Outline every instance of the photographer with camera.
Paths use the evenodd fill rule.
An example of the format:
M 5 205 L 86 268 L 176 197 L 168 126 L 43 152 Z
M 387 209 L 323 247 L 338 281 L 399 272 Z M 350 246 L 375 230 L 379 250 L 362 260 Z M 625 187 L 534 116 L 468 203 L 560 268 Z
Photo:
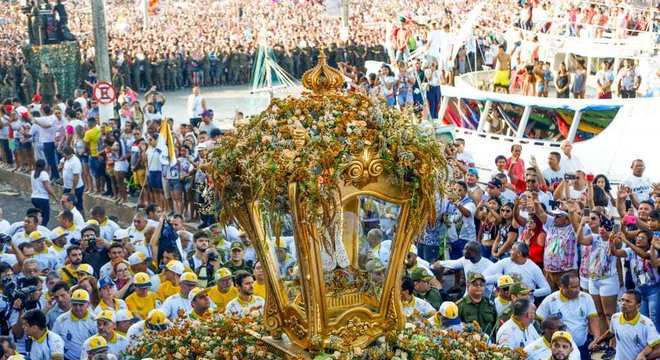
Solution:
M 28 340 L 24 335 L 20 320 L 21 316 L 27 311 L 35 309 L 41 309 L 45 307 L 45 302 L 42 298 L 42 284 L 40 279 L 34 276 L 20 277 L 16 276 L 9 265 L 5 263 L 0 263 L 0 282 L 2 290 L 2 296 L 0 296 L 0 334 L 11 334 L 16 344 L 19 353 L 27 353 Z
M 7 247 L 12 248 L 12 240 L 11 236 L 10 236 L 5 233 L 0 233 L 0 261 L 8 264 L 16 270 L 20 270 L 20 265 L 16 256 L 17 255 L 5 253 L 5 248 Z
M 99 227 L 97 221 L 89 220 L 87 226 L 81 230 L 81 238 L 80 247 L 83 253 L 83 263 L 90 264 L 94 269 L 95 274 L 99 273 L 102 266 L 110 260 L 107 251 L 105 242 L 103 238 L 99 237 L 100 233 Z
M 188 253 L 186 258 L 189 266 L 198 276 L 199 286 L 205 288 L 215 283 L 214 274 L 220 267 L 220 262 L 219 255 L 216 249 L 209 247 L 209 237 L 207 232 L 201 231 L 194 234 L 194 242 L 195 250 Z

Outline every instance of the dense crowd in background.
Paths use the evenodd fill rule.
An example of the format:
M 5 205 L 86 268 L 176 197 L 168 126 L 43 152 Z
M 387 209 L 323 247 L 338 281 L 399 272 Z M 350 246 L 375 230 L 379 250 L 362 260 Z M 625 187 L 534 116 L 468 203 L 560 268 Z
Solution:
M 0 109 L 0 157 L 2 167 L 29 175 L 32 205 L 21 222 L 9 223 L 0 216 L 0 322 L 2 359 L 16 352 L 35 360 L 56 357 L 74 359 L 117 357 L 143 332 L 167 329 L 182 317 L 198 319 L 217 311 L 236 316 L 262 312 L 266 289 L 263 269 L 257 258 L 252 241 L 236 224 L 220 225 L 215 216 L 222 205 L 213 199 L 204 170 L 208 153 L 223 134 L 199 86 L 247 81 L 262 22 L 273 39 L 275 57 L 296 77 L 316 62 L 319 45 L 328 45 L 328 59 L 348 76 L 346 91 L 365 91 L 397 107 L 412 105 L 437 120 L 441 85 L 453 83 L 452 77 L 485 65 L 495 69 L 506 60 L 525 66 L 535 60 L 533 46 L 517 52 L 502 49 L 498 31 L 511 24 L 538 32 L 547 31 L 551 11 L 565 11 L 568 30 L 599 37 L 597 23 L 612 26 L 603 33 L 616 37 L 635 36 L 629 30 L 649 28 L 649 12 L 631 10 L 625 23 L 618 21 L 618 7 L 607 4 L 580 8 L 543 2 L 519 8 L 504 0 L 492 4 L 493 17 L 481 20 L 474 38 L 450 62 L 447 31 L 455 30 L 473 3 L 397 2 L 355 3 L 348 42 L 340 42 L 339 19 L 326 16 L 319 2 L 249 2 L 214 2 L 163 3 L 159 15 L 152 18 L 149 32 L 141 30 L 139 13 L 123 3 L 108 3 L 114 84 L 123 84 L 112 120 L 100 121 L 98 103 L 90 97 L 86 83 L 68 100 L 59 95 L 57 82 L 46 65 L 36 75 L 26 72 L 14 47 L 23 37 L 21 20 L 2 3 L 2 16 L 15 19 L 1 25 L 3 88 L 3 103 Z M 478 170 L 463 139 L 455 139 L 444 147 L 450 164 L 450 191 L 436 197 L 437 222 L 430 225 L 407 254 L 400 295 L 408 321 L 460 331 L 475 321 L 496 345 L 525 349 L 531 359 L 588 359 L 599 350 L 605 359 L 652 359 L 660 357 L 660 291 L 660 180 L 645 177 L 646 166 L 657 166 L 657 159 L 630 159 L 630 177 L 617 185 L 582 162 L 568 141 L 544 160 L 527 156 L 521 145 L 513 144 L 509 154 L 493 154 L 492 173 Z M 395 227 L 390 204 L 370 199 L 360 203 L 360 258 L 373 278 L 385 276 Z M 83 45 L 87 82 L 94 83 L 89 14 L 80 3 L 69 2 L 69 25 Z M 187 102 L 188 119 L 175 122 L 161 114 L 167 99 L 163 90 L 192 85 Z M 117 217 L 102 206 L 90 207 L 83 202 L 84 194 L 111 198 L 133 214 L 132 223 L 119 225 Z M 296 246 L 280 243 L 274 261 L 282 279 L 296 274 Z M 175 161 L 165 157 L 160 145 L 165 122 L 172 131 Z M 369 76 L 362 67 L 367 59 L 391 62 Z M 531 95 L 545 95 L 536 82 L 520 81 Z M 243 114 L 236 112 L 234 127 L 244 124 Z M 544 66 L 540 65 L 539 78 L 547 82 Z M 418 46 L 424 50 L 423 58 L 414 58 Z M 177 63 L 172 76 L 161 73 Z M 158 66 L 158 58 L 177 60 Z M 423 16 L 429 17 L 428 27 L 419 25 Z M 622 62 L 625 69 L 636 66 L 633 62 Z M 625 96 L 617 86 L 613 86 L 616 96 Z M 143 103 L 138 102 L 138 91 L 144 92 Z

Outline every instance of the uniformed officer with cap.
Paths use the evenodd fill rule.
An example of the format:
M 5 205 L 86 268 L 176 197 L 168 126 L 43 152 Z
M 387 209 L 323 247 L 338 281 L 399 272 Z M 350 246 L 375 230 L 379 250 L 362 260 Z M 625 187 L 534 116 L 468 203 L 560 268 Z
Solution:
M 497 295 L 494 300 L 494 304 L 496 308 L 498 316 L 510 308 L 511 300 L 510 290 L 510 286 L 515 282 L 511 276 L 507 275 L 502 275 L 498 278 L 497 285 Z
M 65 343 L 65 359 L 79 359 L 82 351 L 82 346 L 85 340 L 96 333 L 96 321 L 90 316 L 89 305 L 90 297 L 88 292 L 83 289 L 77 289 L 72 293 L 71 300 L 72 305 L 70 310 L 64 313 L 58 317 L 53 326 L 53 331 L 62 337 Z
M 443 300 L 443 297 L 439 290 L 431 285 L 431 281 L 435 278 L 426 268 L 417 267 L 412 270 L 411 275 L 415 290 L 414 295 L 429 302 L 435 309 L 439 309 L 440 306 Z
M 486 334 L 490 334 L 496 321 L 497 315 L 495 307 L 488 299 L 484 297 L 485 284 L 486 284 L 484 275 L 475 271 L 468 273 L 467 295 L 460 299 L 457 303 L 459 310 L 459 318 L 465 323 L 469 324 L 475 321 L 479 324 L 481 331 Z
M 530 299 L 531 293 L 533 291 L 520 282 L 515 282 L 509 286 L 509 295 L 511 299 L 510 304 L 520 299 Z M 499 329 L 504 323 L 510 319 L 512 314 L 511 310 L 509 305 L 498 317 L 491 335 L 494 337 Z

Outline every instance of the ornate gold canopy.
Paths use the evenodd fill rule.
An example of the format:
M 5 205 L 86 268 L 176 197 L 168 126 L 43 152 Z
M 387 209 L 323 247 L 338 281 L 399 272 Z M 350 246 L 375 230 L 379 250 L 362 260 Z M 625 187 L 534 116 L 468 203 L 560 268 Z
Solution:
M 364 346 L 391 330 L 401 329 L 405 323 L 399 292 L 405 257 L 414 240 L 434 217 L 436 194 L 443 191 L 446 165 L 441 146 L 432 135 L 424 133 L 414 124 L 412 115 L 389 107 L 363 94 L 344 94 L 340 91 L 344 80 L 340 72 L 327 65 L 325 54 L 321 51 L 318 65 L 304 74 L 303 85 L 313 93 L 306 93 L 300 98 L 274 99 L 268 109 L 232 134 L 224 136 L 212 156 L 211 176 L 222 204 L 222 220 L 236 220 L 252 241 L 266 276 L 267 296 L 264 313 L 265 323 L 276 339 L 284 332 L 292 343 L 304 349 L 327 347 L 331 343 L 340 350 Z

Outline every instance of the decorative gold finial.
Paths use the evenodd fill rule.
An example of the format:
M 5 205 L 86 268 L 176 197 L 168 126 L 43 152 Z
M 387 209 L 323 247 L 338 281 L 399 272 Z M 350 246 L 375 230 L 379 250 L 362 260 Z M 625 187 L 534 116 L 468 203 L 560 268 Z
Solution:
M 323 47 L 320 51 L 317 65 L 311 69 L 305 72 L 302 78 L 302 83 L 304 87 L 315 93 L 321 94 L 341 90 L 344 82 L 344 76 L 340 71 L 328 65 Z

